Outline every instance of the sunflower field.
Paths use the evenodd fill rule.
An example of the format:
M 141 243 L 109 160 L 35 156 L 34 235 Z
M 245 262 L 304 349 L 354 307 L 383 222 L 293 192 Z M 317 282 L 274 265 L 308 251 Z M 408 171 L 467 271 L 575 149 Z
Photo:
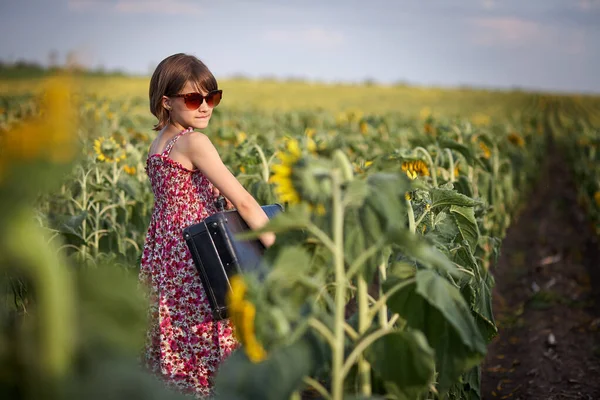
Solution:
M 260 275 L 242 274 L 233 279 L 229 300 L 237 337 L 243 346 L 224 362 L 216 379 L 216 399 L 480 399 L 480 366 L 488 344 L 497 332 L 490 296 L 495 281 L 489 270 L 497 258 L 508 227 L 529 196 L 549 140 L 564 141 L 577 178 L 580 198 L 600 234 L 599 102 L 594 98 L 482 93 L 469 95 L 456 91 L 453 103 L 451 93 L 438 94 L 449 104 L 447 111 L 428 94 L 408 108 L 347 106 L 341 96 L 336 105 L 268 110 L 238 105 L 228 109 L 225 96 L 206 131 L 230 169 L 261 204 L 281 203 L 286 208 L 263 229 L 277 233 L 277 243 L 267 251 Z M 0 266 L 2 275 L 0 321 L 0 396 L 4 398 L 183 399 L 137 369 L 136 360 L 145 336 L 145 299 L 137 285 L 137 270 L 154 199 L 145 172 L 145 160 L 154 133 L 146 98 L 132 93 L 109 96 L 66 78 L 52 78 L 30 94 L 11 93 L 3 83 L 0 99 Z M 559 135 L 567 129 L 578 136 Z

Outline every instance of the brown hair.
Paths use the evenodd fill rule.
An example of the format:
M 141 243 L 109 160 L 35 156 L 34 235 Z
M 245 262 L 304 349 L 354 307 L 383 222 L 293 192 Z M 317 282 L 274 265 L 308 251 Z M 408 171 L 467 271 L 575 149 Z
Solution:
M 161 61 L 156 68 L 151 78 L 149 88 L 150 110 L 154 116 L 158 118 L 158 122 L 153 129 L 158 132 L 168 124 L 169 116 L 169 112 L 162 106 L 162 97 L 177 94 L 183 89 L 187 82 L 193 83 L 199 92 L 203 90 L 207 92 L 218 89 L 218 85 L 216 79 L 204 63 L 194 56 L 180 53 L 169 56 Z

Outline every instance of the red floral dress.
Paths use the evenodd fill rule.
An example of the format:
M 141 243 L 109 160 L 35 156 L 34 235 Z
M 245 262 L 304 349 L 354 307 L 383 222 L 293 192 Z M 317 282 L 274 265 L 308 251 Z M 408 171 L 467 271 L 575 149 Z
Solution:
M 149 155 L 146 164 L 146 172 L 149 177 L 155 200 L 153 212 L 146 236 L 141 260 L 140 279 L 150 291 L 150 320 L 143 360 L 146 367 L 164 379 L 167 385 L 186 393 L 192 393 L 199 398 L 212 394 L 213 379 L 220 362 L 238 346 L 229 320 L 213 321 L 209 304 L 196 269 L 182 234 L 183 228 L 200 221 L 217 211 L 214 205 L 213 184 L 198 170 L 189 170 L 168 156 L 178 138 L 193 130 L 189 129 L 181 132 L 168 143 L 163 153 Z

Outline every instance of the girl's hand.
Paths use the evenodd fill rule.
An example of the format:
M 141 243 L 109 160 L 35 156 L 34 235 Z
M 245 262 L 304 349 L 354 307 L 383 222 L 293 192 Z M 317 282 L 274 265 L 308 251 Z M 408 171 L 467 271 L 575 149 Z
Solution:
M 224 197 L 226 201 L 226 204 L 225 209 L 227 210 L 231 210 L 235 208 L 233 204 L 228 199 Z M 213 187 L 213 194 L 215 199 L 217 199 L 221 194 L 218 188 L 214 186 Z

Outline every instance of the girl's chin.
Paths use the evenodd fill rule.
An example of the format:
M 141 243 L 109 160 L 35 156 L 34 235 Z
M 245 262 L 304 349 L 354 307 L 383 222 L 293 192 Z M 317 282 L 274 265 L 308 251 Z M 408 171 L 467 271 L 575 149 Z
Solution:
M 191 126 L 196 129 L 203 129 L 207 127 L 209 122 L 209 119 L 199 119 L 199 118 L 192 121 L 191 120 L 190 126 Z

